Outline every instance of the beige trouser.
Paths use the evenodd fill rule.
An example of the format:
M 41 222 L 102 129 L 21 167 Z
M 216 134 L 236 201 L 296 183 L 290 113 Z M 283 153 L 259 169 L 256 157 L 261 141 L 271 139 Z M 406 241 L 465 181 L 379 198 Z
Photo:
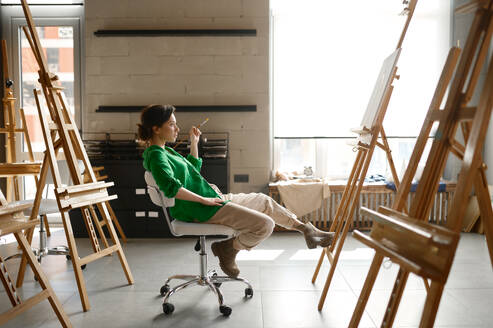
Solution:
M 249 250 L 271 235 L 273 229 L 276 224 L 288 229 L 292 229 L 301 223 L 293 213 L 280 205 L 270 197 L 261 193 L 252 193 L 246 194 L 242 193 L 236 194 L 229 193 L 221 196 L 224 200 L 230 200 L 218 212 L 205 223 L 217 224 L 221 224 L 232 228 L 239 232 L 233 243 L 233 247 L 238 250 L 245 249 Z

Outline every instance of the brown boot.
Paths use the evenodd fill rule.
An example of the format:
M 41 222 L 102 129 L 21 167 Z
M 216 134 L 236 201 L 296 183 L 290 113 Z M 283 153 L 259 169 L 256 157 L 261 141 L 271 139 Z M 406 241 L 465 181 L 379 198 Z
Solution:
M 328 232 L 322 231 L 313 226 L 309 221 L 297 227 L 298 230 L 303 233 L 308 248 L 311 249 L 318 247 L 316 246 L 326 247 L 330 246 L 333 241 L 335 233 L 333 232 Z
M 227 240 L 213 243 L 211 246 L 212 251 L 215 256 L 219 258 L 219 263 L 221 268 L 224 273 L 231 277 L 236 278 L 239 274 L 240 271 L 235 261 L 236 256 L 239 251 L 233 247 L 233 242 L 234 238 L 232 238 Z

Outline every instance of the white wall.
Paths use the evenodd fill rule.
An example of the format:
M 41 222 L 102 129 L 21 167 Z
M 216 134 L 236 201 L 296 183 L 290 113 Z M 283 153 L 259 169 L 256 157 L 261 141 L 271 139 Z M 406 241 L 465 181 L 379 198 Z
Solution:
M 86 0 L 85 10 L 86 24 L 86 52 L 85 107 L 83 113 L 83 132 L 134 132 L 139 119 L 139 113 L 95 113 L 96 107 L 103 105 L 143 105 L 152 103 L 182 105 L 228 105 L 257 104 L 257 112 L 243 113 L 177 113 L 177 120 L 183 132 L 209 117 L 209 121 L 202 131 L 207 132 L 230 132 L 230 192 L 244 192 L 265 190 L 269 179 L 271 146 L 270 137 L 269 93 L 269 4 L 267 0 Z M 139 29 L 189 28 L 236 28 L 257 29 L 257 37 L 96 37 L 93 32 L 99 29 Z M 249 183 L 233 183 L 233 174 L 250 174 Z

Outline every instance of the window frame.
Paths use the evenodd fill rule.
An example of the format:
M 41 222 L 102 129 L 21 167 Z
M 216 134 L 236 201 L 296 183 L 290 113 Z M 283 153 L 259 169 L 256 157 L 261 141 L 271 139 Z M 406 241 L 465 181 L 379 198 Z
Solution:
M 84 92 L 85 66 L 82 56 L 85 50 L 84 45 L 84 7 L 79 4 L 75 5 L 38 5 L 30 7 L 36 26 L 70 26 L 73 28 L 74 56 L 74 118 L 79 129 L 82 130 L 82 120 L 84 101 L 83 96 Z M 22 9 L 21 5 L 2 5 L 0 14 L 2 19 L 2 37 L 6 40 L 8 49 L 9 61 L 9 70 L 14 81 L 21 81 L 21 49 L 19 45 L 21 41 L 21 32 L 20 27 L 27 24 Z M 18 82 L 14 90 L 14 96 L 16 99 L 16 108 L 22 108 L 22 92 L 21 87 Z M 28 159 L 27 154 L 21 147 L 21 143 L 17 143 L 16 150 L 19 160 Z M 42 154 L 38 152 L 34 155 L 38 160 Z
M 30 9 L 36 26 L 71 26 L 73 30 L 74 80 L 74 118 L 76 123 L 80 130 L 82 130 L 82 119 L 84 103 L 85 62 L 82 55 L 85 53 L 85 40 L 84 36 L 85 28 L 84 7 L 82 2 L 74 4 L 43 4 L 30 5 Z M 22 104 L 21 67 L 21 49 L 20 45 L 22 32 L 20 27 L 26 24 L 22 6 L 13 4 L 0 4 L 0 11 L 1 22 L 0 29 L 0 34 L 7 43 L 9 60 L 8 64 L 12 79 L 16 81 L 14 89 L 15 104 L 16 108 L 21 108 Z M 23 149 L 23 143 L 16 142 L 16 152 L 18 161 L 29 160 L 27 149 Z M 34 152 L 35 160 L 42 160 L 44 152 Z M 21 194 L 25 195 L 25 188 L 24 179 L 22 179 L 21 186 Z M 16 112 L 16 120 L 20 122 L 19 112 Z

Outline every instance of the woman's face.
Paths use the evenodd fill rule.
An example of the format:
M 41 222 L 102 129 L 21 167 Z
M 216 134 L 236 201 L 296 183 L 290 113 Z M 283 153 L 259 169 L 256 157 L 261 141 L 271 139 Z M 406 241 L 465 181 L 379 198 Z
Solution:
M 153 128 L 154 134 L 156 135 L 162 140 L 166 142 L 175 142 L 177 137 L 180 130 L 178 126 L 177 127 L 176 119 L 174 114 L 172 114 L 169 119 L 169 120 L 165 122 L 159 127 L 157 127 L 157 126 Z

